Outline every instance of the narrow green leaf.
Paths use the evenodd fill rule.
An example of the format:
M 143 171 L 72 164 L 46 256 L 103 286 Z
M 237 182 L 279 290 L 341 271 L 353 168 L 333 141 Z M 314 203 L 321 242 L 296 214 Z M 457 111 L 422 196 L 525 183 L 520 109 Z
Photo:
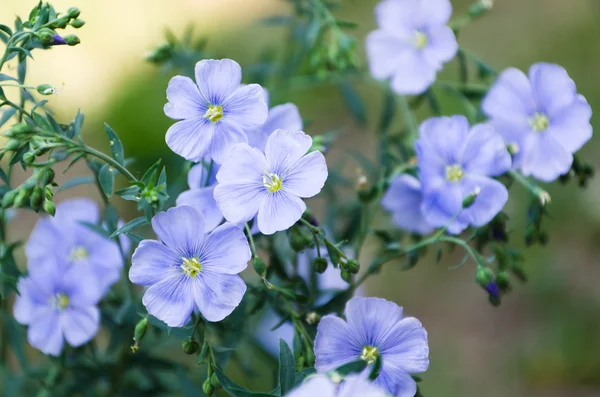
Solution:
M 299 386 L 307 377 L 316 373 L 316 372 L 315 368 L 311 367 L 310 368 L 306 368 L 300 372 L 298 372 L 295 376 L 295 386 Z
M 13 81 L 17 82 L 19 81 L 15 78 L 11 76 L 4 74 L 0 73 L 0 82 L 3 81 Z
M 95 178 L 91 176 L 80 176 L 72 179 L 66 182 L 58 187 L 57 192 L 58 192 L 72 188 L 76 186 L 82 185 L 85 184 L 91 184 L 95 183 Z
M 113 192 L 114 182 L 114 174 L 110 165 L 105 163 L 100 170 L 98 176 L 99 182 L 105 195 L 109 200 L 111 197 Z
M 118 136 L 112 128 L 107 124 L 105 124 L 105 130 L 109 140 L 110 148 L 111 153 L 113 158 L 122 165 L 124 161 L 124 152 L 122 144 Z
M 362 99 L 357 92 L 354 87 L 353 87 L 345 81 L 339 83 L 339 88 L 343 98 L 350 111 L 355 118 L 359 124 L 364 125 L 366 122 L 366 112 L 364 104 Z
M 13 34 L 12 30 L 9 26 L 2 24 L 0 24 L 0 30 L 5 32 L 10 36 L 14 35 Z
M 360 25 L 357 23 L 352 21 L 346 20 L 338 19 L 335 22 L 337 23 L 335 24 L 341 28 L 348 29 L 354 29 L 358 27 Z
M 214 366 L 214 370 L 217 377 L 220 383 L 223 388 L 230 396 L 235 397 L 272 397 L 279 396 L 279 394 L 274 394 L 259 392 L 253 392 L 239 385 L 232 381 L 224 374 L 220 368 Z
M 78 110 L 77 114 L 72 124 L 70 132 L 70 137 L 79 136 L 81 133 L 82 128 L 84 120 L 84 114 L 79 110 Z
M 3 111 L 1 116 L 0 117 L 0 127 L 1 127 L 16 114 L 17 110 L 17 109 L 11 107 Z
M 283 396 L 290 390 L 294 387 L 295 381 L 295 364 L 294 357 L 291 350 L 288 345 L 283 339 L 279 339 L 279 346 L 280 350 L 279 357 L 279 384 L 281 392 L 281 396 Z
M 111 236 L 111 238 L 113 238 L 121 234 L 126 233 L 137 228 L 145 225 L 149 223 L 145 216 L 141 217 L 139 217 L 134 219 L 123 226 L 114 232 Z
M 342 377 L 344 377 L 349 374 L 362 372 L 366 367 L 367 366 L 367 362 L 363 360 L 359 359 L 359 360 L 346 364 L 336 369 L 335 372 L 339 373 Z

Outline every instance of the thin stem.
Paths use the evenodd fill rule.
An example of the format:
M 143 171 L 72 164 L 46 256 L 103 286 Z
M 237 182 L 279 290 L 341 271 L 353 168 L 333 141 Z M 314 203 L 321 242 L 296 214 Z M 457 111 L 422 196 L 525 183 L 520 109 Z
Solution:
M 508 173 L 513 179 L 523 186 L 529 191 L 530 191 L 533 196 L 540 200 L 543 205 L 547 204 L 550 200 L 549 194 L 543 189 L 531 181 L 520 173 L 514 170 L 510 170 Z
M 252 255 L 252 258 L 256 258 L 257 254 L 255 243 L 253 238 L 251 230 L 248 223 L 247 222 L 244 226 L 250 246 Z
M 19 84 L 0 84 L 0 87 L 14 87 L 26 89 L 37 89 L 36 87 L 23 85 Z

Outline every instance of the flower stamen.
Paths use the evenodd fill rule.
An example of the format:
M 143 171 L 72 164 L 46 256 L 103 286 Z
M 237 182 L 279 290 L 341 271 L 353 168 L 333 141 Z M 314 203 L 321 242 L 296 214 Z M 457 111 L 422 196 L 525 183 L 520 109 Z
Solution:
M 69 299 L 67 295 L 63 293 L 58 293 L 52 297 L 50 302 L 53 307 L 59 310 L 63 310 L 67 308 L 69 304 Z
M 223 118 L 223 111 L 222 106 L 213 105 L 209 105 L 208 109 L 203 117 L 209 120 L 213 123 L 215 123 L 221 119 Z
M 282 179 L 277 174 L 265 172 L 263 176 L 263 183 L 264 187 L 266 187 L 269 192 L 270 193 L 274 193 L 278 191 L 282 188 Z
M 428 38 L 426 34 L 420 31 L 416 31 L 414 35 L 414 37 L 413 42 L 416 48 L 421 49 L 425 48 L 428 42 Z
M 451 182 L 459 182 L 464 176 L 464 172 L 462 168 L 459 164 L 454 164 L 452 165 L 446 166 L 446 179 Z
M 367 364 L 372 364 L 377 359 L 378 355 L 378 348 L 374 346 L 364 346 L 360 357 L 363 360 L 367 362 Z
M 539 113 L 535 113 L 533 117 L 529 119 L 529 124 L 535 133 L 536 132 L 542 132 L 546 130 L 548 128 L 549 124 L 549 117 L 544 114 L 537 112 Z
M 70 254 L 70 258 L 73 262 L 77 262 L 83 260 L 85 260 L 88 256 L 88 252 L 86 248 L 81 246 L 80 246 L 73 248 Z
M 192 278 L 196 277 L 202 269 L 202 266 L 197 256 L 192 258 L 182 258 L 182 263 L 180 266 L 183 272 L 188 276 Z

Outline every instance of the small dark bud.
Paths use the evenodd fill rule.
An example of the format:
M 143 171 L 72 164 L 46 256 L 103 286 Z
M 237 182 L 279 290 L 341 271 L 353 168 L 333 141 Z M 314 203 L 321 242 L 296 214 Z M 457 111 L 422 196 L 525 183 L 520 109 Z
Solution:
M 373 188 L 368 189 L 364 189 L 358 190 L 358 197 L 360 201 L 364 203 L 368 203 L 370 202 L 377 196 L 378 190 L 376 186 L 371 187 Z
M 68 9 L 67 14 L 69 18 L 74 19 L 78 18 L 80 14 L 80 10 L 76 7 L 72 7 Z
M 351 277 L 350 273 L 346 270 L 345 269 L 341 271 L 341 278 L 348 283 L 352 282 L 351 281 Z
M 51 27 L 57 29 L 65 29 L 68 25 L 69 22 L 71 18 L 67 17 L 69 16 L 65 16 L 60 18 L 59 18 L 52 22 Z
M 41 84 L 36 87 L 37 92 L 42 95 L 51 95 L 55 93 L 55 89 L 52 85 L 48 84 Z
M 328 265 L 328 261 L 324 258 L 322 257 L 318 257 L 314 259 L 312 264 L 313 270 L 320 274 L 324 273 L 327 269 Z
M 66 45 L 67 43 L 64 38 L 60 35 L 58 34 L 54 34 L 52 37 L 53 42 L 49 44 L 54 45 Z
M 39 212 L 42 208 L 44 202 L 43 191 L 41 187 L 37 186 L 33 189 L 33 191 L 30 197 L 30 208 L 34 210 L 35 212 Z
M 18 188 L 14 190 L 9 191 L 3 196 L 2 201 L 2 208 L 8 208 L 12 206 L 19 192 Z
M 480 192 L 480 188 L 476 188 L 475 191 L 474 191 L 465 197 L 462 203 L 462 209 L 466 209 L 470 207 L 474 204 L 476 199 Z
M 253 266 L 255 271 L 259 276 L 263 278 L 266 277 L 267 271 L 267 267 L 264 261 L 259 257 L 255 257 L 253 261 Z
M 210 379 L 206 379 L 203 383 L 202 388 L 203 391 L 206 396 L 211 397 L 213 394 L 215 389 L 213 385 L 212 386 L 211 381 Z
M 500 306 L 501 302 L 501 299 L 499 295 L 496 295 L 488 294 L 488 299 L 491 304 L 495 307 L 496 307 Z
M 65 36 L 64 38 L 66 42 L 69 46 L 75 46 L 79 44 L 80 44 L 80 40 L 78 36 L 74 35 L 67 35 L 69 36 Z
M 70 24 L 73 28 L 78 29 L 84 26 L 86 22 L 80 19 L 75 19 L 71 21 Z
M 143 339 L 145 335 L 148 325 L 148 319 L 146 318 L 142 318 L 137 324 L 135 328 L 134 335 L 134 339 L 137 343 Z
M 360 265 L 356 260 L 352 259 L 348 260 L 345 267 L 350 274 L 356 274 L 358 273 L 360 269 Z
M 188 337 L 182 343 L 182 349 L 185 354 L 190 355 L 194 354 L 198 351 L 200 347 L 198 342 Z
M 305 249 L 307 245 L 306 244 L 306 240 L 304 236 L 298 227 L 294 227 L 290 229 L 289 237 L 289 241 L 292 248 L 293 249 L 297 252 L 299 252 Z
M 43 207 L 45 212 L 52 216 L 54 216 L 56 211 L 54 203 L 50 200 L 45 200 L 44 203 Z
M 498 299 L 500 298 L 500 292 L 499 287 L 496 281 L 491 281 L 491 282 L 486 285 L 488 286 L 485 286 L 485 289 L 491 297 Z
M 216 389 L 218 389 L 221 385 L 218 379 L 218 378 L 214 372 L 211 376 L 210 381 L 211 385 Z

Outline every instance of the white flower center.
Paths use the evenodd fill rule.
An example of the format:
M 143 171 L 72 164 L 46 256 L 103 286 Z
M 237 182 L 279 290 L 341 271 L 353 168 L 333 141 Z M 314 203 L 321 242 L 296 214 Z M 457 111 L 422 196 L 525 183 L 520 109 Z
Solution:
M 69 304 L 69 299 L 67 295 L 63 293 L 57 293 L 57 294 L 50 298 L 50 304 L 55 308 L 59 310 L 63 310 L 67 308 Z
M 277 175 L 273 173 L 264 172 L 266 173 L 263 176 L 263 183 L 264 187 L 266 187 L 269 192 L 270 193 L 274 193 L 278 191 L 282 188 L 282 178 Z
M 452 165 L 446 166 L 446 179 L 449 181 L 453 182 L 457 182 L 461 180 L 464 176 L 464 172 L 462 168 L 459 164 L 456 164 Z
M 202 270 L 202 266 L 199 261 L 198 256 L 193 258 L 182 258 L 182 263 L 180 267 L 184 273 L 188 276 L 192 278 L 196 277 L 200 272 Z
M 213 105 L 209 105 L 208 109 L 203 117 L 209 120 L 214 123 L 218 121 L 223 118 L 223 111 L 222 106 Z
M 88 256 L 88 252 L 86 248 L 81 246 L 80 246 L 73 248 L 70 254 L 70 258 L 73 262 L 77 262 L 83 260 L 85 260 Z
M 546 130 L 548 128 L 549 124 L 549 118 L 545 114 L 539 113 L 535 113 L 535 115 L 529 120 L 529 124 L 535 133 L 536 132 L 542 132 Z
M 365 361 L 369 364 L 371 364 L 377 359 L 378 355 L 378 348 L 374 346 L 364 346 L 362 350 L 362 352 L 360 358 Z
M 428 43 L 428 39 L 427 35 L 420 31 L 416 31 L 414 34 L 413 43 L 417 49 L 423 49 L 427 44 Z

